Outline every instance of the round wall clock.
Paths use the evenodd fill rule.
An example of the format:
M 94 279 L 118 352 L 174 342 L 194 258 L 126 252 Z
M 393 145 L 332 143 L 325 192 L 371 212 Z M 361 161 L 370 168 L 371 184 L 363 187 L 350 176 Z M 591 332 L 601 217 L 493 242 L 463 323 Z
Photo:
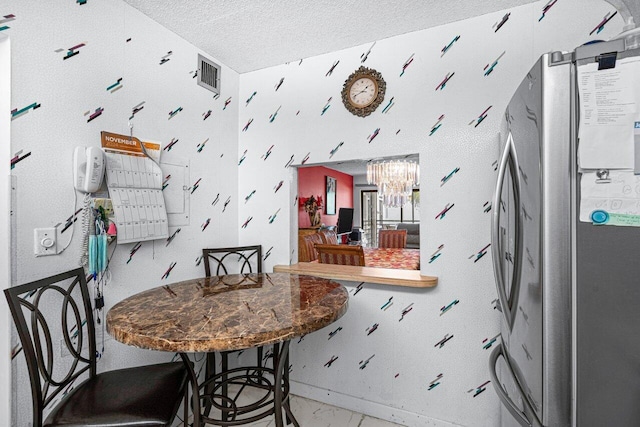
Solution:
M 361 117 L 365 117 L 372 113 L 381 103 L 384 99 L 386 88 L 386 84 L 380 73 L 375 70 L 362 66 L 346 79 L 342 91 L 342 100 L 347 110 L 353 114 Z

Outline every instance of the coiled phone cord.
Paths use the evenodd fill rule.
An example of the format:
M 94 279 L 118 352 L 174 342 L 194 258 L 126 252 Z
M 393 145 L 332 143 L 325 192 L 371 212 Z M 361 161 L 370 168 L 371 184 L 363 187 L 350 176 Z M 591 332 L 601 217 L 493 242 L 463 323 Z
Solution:
M 89 237 L 90 231 L 89 227 L 93 226 L 91 207 L 91 195 L 88 193 L 86 193 L 83 200 L 82 223 L 82 232 L 83 238 L 81 246 L 81 251 L 80 266 L 87 266 L 89 256 L 88 252 L 89 242 Z

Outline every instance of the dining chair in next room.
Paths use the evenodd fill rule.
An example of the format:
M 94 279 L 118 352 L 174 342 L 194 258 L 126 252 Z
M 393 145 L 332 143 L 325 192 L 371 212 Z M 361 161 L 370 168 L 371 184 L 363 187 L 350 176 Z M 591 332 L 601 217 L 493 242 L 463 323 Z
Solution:
M 407 229 L 393 230 L 385 230 L 383 229 L 379 231 L 378 246 L 380 248 L 405 248 L 407 240 Z

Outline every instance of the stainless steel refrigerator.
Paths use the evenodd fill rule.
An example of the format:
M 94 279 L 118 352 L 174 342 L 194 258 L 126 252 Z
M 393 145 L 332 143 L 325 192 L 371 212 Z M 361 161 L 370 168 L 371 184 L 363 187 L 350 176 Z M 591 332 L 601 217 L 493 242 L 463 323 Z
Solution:
M 640 228 L 631 227 L 598 226 L 578 221 L 580 178 L 577 165 L 578 105 L 576 66 L 593 61 L 609 61 L 608 66 L 627 56 L 640 55 L 640 50 L 624 51 L 624 43 L 620 40 L 581 47 L 570 53 L 557 52 L 543 55 L 524 78 L 506 109 L 501 127 L 497 185 L 493 202 L 492 252 L 498 299 L 497 309 L 501 311 L 501 341 L 489 358 L 493 385 L 502 403 L 502 426 L 640 426 Z

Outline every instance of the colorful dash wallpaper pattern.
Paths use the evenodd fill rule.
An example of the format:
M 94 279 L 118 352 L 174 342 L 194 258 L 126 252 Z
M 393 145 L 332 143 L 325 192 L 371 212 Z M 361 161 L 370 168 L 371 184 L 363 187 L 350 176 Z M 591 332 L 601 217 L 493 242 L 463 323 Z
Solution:
M 240 195 L 256 191 L 248 202 L 239 206 L 240 220 L 254 218 L 240 233 L 241 243 L 251 244 L 257 236 L 287 236 L 298 211 L 290 166 L 418 153 L 421 171 L 421 274 L 439 276 L 438 287 L 425 290 L 346 282 L 351 298 L 348 313 L 335 324 L 292 344 L 291 371 L 294 392 L 411 426 L 435 425 L 498 426 L 501 407 L 489 377 L 488 359 L 499 332 L 499 313 L 494 309 L 496 294 L 492 276 L 490 237 L 491 202 L 496 177 L 495 162 L 498 158 L 498 127 L 509 98 L 541 53 L 553 50 L 571 50 L 586 41 L 609 38 L 621 31 L 621 20 L 615 17 L 591 33 L 616 11 L 605 1 L 562 0 L 535 3 L 428 30 L 416 32 L 240 75 L 239 114 Z M 355 117 L 344 108 L 340 95 L 345 79 L 361 65 L 380 71 L 386 83 L 386 97 L 377 110 L 366 118 Z M 297 259 L 294 233 L 288 247 L 276 241 L 268 264 Z M 277 219 L 269 223 L 267 215 L 280 209 Z
M 197 57 L 199 53 L 216 61 L 216 57 L 201 51 L 120 0 L 44 2 L 32 0 L 3 2 L 0 6 L 0 29 L 10 37 L 12 48 L 12 173 L 15 178 L 14 253 L 16 283 L 22 283 L 76 267 L 79 263 L 82 237 L 80 230 L 82 193 L 74 204 L 72 157 L 75 146 L 100 146 L 100 131 L 108 131 L 162 144 L 161 161 L 177 165 L 186 165 L 184 177 L 172 172 L 165 174 L 163 182 L 165 194 L 185 193 L 189 199 L 188 223 L 169 227 L 169 239 L 111 246 L 111 281 L 104 288 L 105 308 L 97 315 L 102 319 L 99 328 L 100 369 L 110 369 L 157 361 L 166 361 L 171 355 L 131 348 L 111 340 L 103 330 L 106 311 L 115 303 L 130 295 L 155 286 L 204 275 L 204 266 L 199 262 L 202 247 L 224 247 L 237 244 L 239 227 L 237 174 L 238 104 L 238 74 L 222 64 L 221 95 L 217 96 L 196 84 Z M 14 425 L 26 426 L 31 417 L 23 354 L 14 358 Z M 69 248 L 60 255 L 36 258 L 33 253 L 33 228 L 57 226 L 59 242 L 63 247 L 73 235 Z M 61 345 L 55 344 L 57 354 Z
M 112 281 L 105 287 L 105 312 L 116 302 L 144 289 L 204 274 L 199 253 L 202 247 L 262 243 L 265 272 L 296 259 L 298 215 L 295 165 L 419 153 L 421 168 L 421 272 L 439 277 L 438 287 L 426 290 L 346 282 L 351 297 L 349 312 L 334 325 L 295 341 L 291 350 L 291 376 L 296 393 L 412 426 L 434 425 L 496 426 L 499 419 L 499 403 L 489 380 L 488 357 L 499 331 L 492 277 L 489 236 L 499 121 L 512 92 L 540 54 L 550 50 L 570 50 L 586 41 L 609 38 L 621 31 L 622 21 L 609 4 L 600 0 L 570 0 L 544 1 L 451 24 L 240 75 L 222 65 L 222 92 L 218 97 L 194 84 L 198 49 L 119 0 L 81 0 L 47 4 L 33 0 L 4 2 L 0 11 L 0 30 L 11 38 L 13 56 L 12 91 L 12 173 L 15 178 L 14 235 L 13 256 L 17 284 L 78 266 L 81 239 L 77 233 L 65 253 L 40 259 L 33 256 L 33 228 L 58 226 L 61 244 L 65 245 L 79 219 L 72 184 L 72 151 L 76 145 L 98 145 L 102 129 L 162 143 L 162 161 L 189 166 L 184 177 L 165 175 L 163 187 L 171 187 L 183 178 L 190 203 L 188 224 L 170 227 L 168 240 L 116 246 L 111 262 Z M 354 117 L 343 107 L 340 94 L 345 78 L 361 65 L 381 71 L 388 87 L 385 101 L 367 118 Z M 169 355 L 134 349 L 114 342 L 105 335 L 99 370 L 170 359 Z M 14 358 L 14 412 L 17 426 L 29 422 L 28 394 L 22 357 Z

